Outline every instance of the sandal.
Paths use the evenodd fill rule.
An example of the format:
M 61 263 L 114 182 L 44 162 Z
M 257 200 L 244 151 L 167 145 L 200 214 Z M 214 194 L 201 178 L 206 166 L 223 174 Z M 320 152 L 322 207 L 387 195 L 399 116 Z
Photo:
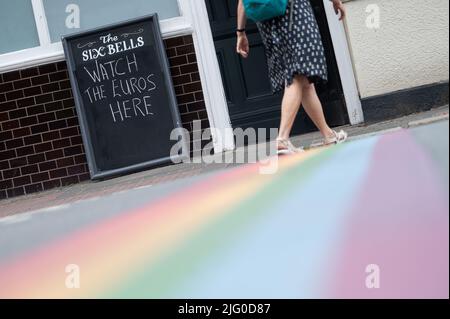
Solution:
M 304 152 L 304 149 L 295 147 L 290 140 L 281 139 L 277 139 L 277 155 L 291 155 L 300 153 Z
M 327 146 L 334 144 L 340 144 L 345 142 L 348 138 L 348 133 L 342 130 L 339 132 L 337 132 L 333 130 L 333 136 L 324 138 L 322 140 L 313 142 L 310 147 L 313 148 Z
M 323 143 L 325 146 L 333 144 L 340 144 L 345 142 L 348 138 L 348 133 L 342 130 L 338 132 L 337 132 L 333 130 L 333 132 L 334 136 L 324 138 Z

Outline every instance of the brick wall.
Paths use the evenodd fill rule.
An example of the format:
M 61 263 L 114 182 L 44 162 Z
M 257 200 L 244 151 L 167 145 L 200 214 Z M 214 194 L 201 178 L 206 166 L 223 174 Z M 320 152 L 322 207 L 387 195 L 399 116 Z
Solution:
M 89 180 L 88 169 L 76 111 L 65 61 L 22 70 L 0 74 L 0 199 L 28 194 Z M 201 119 L 203 128 L 209 127 L 195 54 L 191 35 L 165 40 L 165 42 L 183 125 L 192 132 L 192 121 Z

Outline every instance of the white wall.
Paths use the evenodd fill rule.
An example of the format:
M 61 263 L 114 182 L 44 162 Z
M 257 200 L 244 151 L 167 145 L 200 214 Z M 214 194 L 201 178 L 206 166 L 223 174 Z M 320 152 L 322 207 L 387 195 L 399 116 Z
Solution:
M 352 0 L 345 3 L 348 11 L 347 26 L 347 31 L 352 53 L 360 93 L 363 98 L 423 85 L 449 80 L 449 0 Z M 380 29 L 369 29 L 366 25 L 366 20 L 369 15 L 366 11 L 367 5 L 375 4 L 380 7 Z

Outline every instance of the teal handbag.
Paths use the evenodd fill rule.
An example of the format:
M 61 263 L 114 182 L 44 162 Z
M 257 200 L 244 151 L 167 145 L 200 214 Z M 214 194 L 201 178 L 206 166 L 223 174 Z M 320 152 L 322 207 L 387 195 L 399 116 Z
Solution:
M 246 16 L 255 22 L 259 22 L 271 19 L 280 16 L 285 15 L 288 7 L 289 0 L 243 0 Z

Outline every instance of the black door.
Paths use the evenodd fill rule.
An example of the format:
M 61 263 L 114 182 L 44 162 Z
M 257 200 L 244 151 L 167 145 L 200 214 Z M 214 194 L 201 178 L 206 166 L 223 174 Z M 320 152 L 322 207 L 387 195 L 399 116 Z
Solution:
M 279 126 L 282 94 L 272 95 L 270 85 L 264 48 L 263 44 L 255 24 L 249 21 L 247 28 L 251 51 L 249 59 L 243 59 L 235 53 L 236 41 L 236 21 L 238 0 L 206 0 L 212 31 L 228 104 L 232 126 L 246 128 L 250 127 L 259 128 L 271 128 Z M 317 88 L 329 123 L 334 126 L 349 124 L 348 116 L 333 48 L 322 0 L 311 0 L 314 7 L 321 31 L 327 56 L 329 71 L 329 82 L 325 85 L 321 85 Z M 306 133 L 315 130 L 314 125 L 302 109 L 294 127 L 294 134 Z

